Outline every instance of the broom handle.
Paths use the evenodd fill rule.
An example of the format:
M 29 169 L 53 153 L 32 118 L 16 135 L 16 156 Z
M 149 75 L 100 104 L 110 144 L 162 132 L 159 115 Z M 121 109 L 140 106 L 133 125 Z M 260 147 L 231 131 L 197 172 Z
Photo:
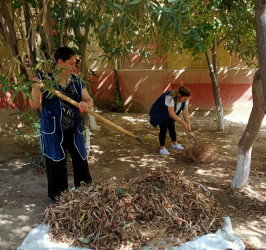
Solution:
M 116 124 L 112 122 L 98 114 L 94 112 L 89 109 L 88 109 L 84 112 L 86 112 L 92 115 L 96 118 L 97 118 L 108 125 L 129 136 L 139 141 L 140 141 L 140 138 L 136 136 L 132 133 L 128 131 Z M 79 107 L 79 103 L 63 94 L 57 90 L 54 90 L 53 93 L 57 96 L 71 104 L 77 107 Z

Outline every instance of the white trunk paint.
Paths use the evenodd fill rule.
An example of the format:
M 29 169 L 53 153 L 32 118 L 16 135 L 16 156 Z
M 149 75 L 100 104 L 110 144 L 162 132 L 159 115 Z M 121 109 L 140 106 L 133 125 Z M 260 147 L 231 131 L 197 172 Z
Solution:
M 95 120 L 95 117 L 92 115 L 88 114 L 89 118 L 89 125 L 91 130 L 94 131 L 98 131 L 99 129 L 99 128 Z M 94 108 L 90 109 L 93 111 L 94 111 Z
M 90 124 L 89 119 L 84 119 L 85 121 L 85 146 L 88 156 L 90 152 Z
M 85 146 L 88 156 L 90 152 L 90 130 L 94 131 L 98 131 L 99 129 L 99 128 L 95 120 L 95 118 L 94 116 L 87 113 L 88 117 L 85 117 L 84 122 L 85 120 Z M 90 109 L 93 111 L 94 111 L 94 108 Z
M 85 142 L 85 147 L 88 155 L 90 152 L 90 130 L 86 125 L 85 134 L 86 135 Z
M 250 170 L 251 162 L 251 158 L 252 146 L 248 151 L 244 152 L 243 151 L 243 150 L 238 149 L 238 153 L 237 170 L 234 177 L 233 181 L 231 185 L 231 188 L 240 188 L 246 185 L 248 181 Z

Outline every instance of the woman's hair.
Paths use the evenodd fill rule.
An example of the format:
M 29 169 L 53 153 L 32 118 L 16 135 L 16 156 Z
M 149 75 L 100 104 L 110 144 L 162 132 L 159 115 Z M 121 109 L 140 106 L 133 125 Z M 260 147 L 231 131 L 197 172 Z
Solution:
M 78 56 L 76 59 L 76 65 L 80 63 L 81 61 L 81 60 Z
M 76 55 L 74 51 L 71 48 L 67 47 L 61 47 L 57 49 L 54 54 L 54 58 L 56 62 L 57 65 L 59 59 L 61 59 L 64 63 L 67 59 L 68 61 L 72 56 Z
M 190 89 L 184 87 L 183 81 L 182 83 L 181 81 L 180 86 L 178 90 L 178 93 L 176 93 L 181 95 L 181 97 L 189 97 L 190 95 Z
M 183 82 L 182 82 L 178 85 L 180 85 L 179 89 L 175 91 L 174 92 L 169 94 L 172 98 L 175 98 L 179 96 L 180 93 L 181 97 L 189 97 L 190 95 L 190 89 L 189 89 L 185 87 L 184 86 Z

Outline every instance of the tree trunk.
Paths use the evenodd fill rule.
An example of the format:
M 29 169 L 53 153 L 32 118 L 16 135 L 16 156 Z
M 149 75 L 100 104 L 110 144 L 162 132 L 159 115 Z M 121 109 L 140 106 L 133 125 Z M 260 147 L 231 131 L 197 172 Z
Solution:
M 88 75 L 87 60 L 87 53 L 89 36 L 90 20 L 88 17 L 86 24 L 84 37 L 83 42 L 82 52 L 81 67 L 81 75 L 83 75 L 86 79 L 87 80 L 88 79 Z M 86 118 L 84 119 L 87 127 L 88 125 L 91 129 L 92 130 L 98 130 L 98 126 L 96 122 L 95 117 L 89 114 L 88 115 L 84 117 Z M 87 147 L 87 153 L 89 154 L 90 151 L 89 144 L 90 131 L 87 129 L 86 128 Z M 92 96 L 91 92 L 91 88 L 92 87 L 88 86 L 88 91 Z M 94 108 L 92 108 L 92 111 L 94 111 Z
M 224 118 L 222 102 L 220 94 L 220 91 L 218 81 L 217 70 L 215 67 L 217 67 L 216 60 L 216 50 L 217 49 L 213 48 L 213 63 L 211 60 L 208 51 L 205 52 L 205 56 L 209 67 L 210 76 L 212 81 L 212 88 L 215 102 L 216 106 L 217 113 L 218 119 L 218 130 L 222 132 L 224 131 Z
M 87 67 L 86 68 L 87 54 L 88 45 L 89 35 L 90 21 L 89 17 L 86 22 L 85 32 L 83 41 L 82 54 L 82 58 L 83 60 L 81 62 L 81 74 L 84 75 L 85 73 L 85 71 Z
M 50 57 L 53 53 L 54 49 L 54 42 L 52 33 L 51 16 L 51 6 L 50 8 L 51 1 L 49 0 L 44 0 L 43 3 L 43 7 L 42 5 L 43 11 L 43 17 L 42 15 L 43 21 L 43 27 L 46 39 L 47 39 L 48 49 Z
M 247 126 L 243 135 L 239 142 L 238 147 L 238 153 L 237 170 L 231 185 L 232 188 L 240 188 L 246 185 L 248 181 L 250 171 L 251 161 L 251 156 L 253 144 L 256 139 L 262 123 L 265 114 L 263 108 L 264 101 L 260 70 L 258 70 L 254 76 L 252 88 L 253 104 L 252 110 L 249 119 Z
M 64 12 L 63 16 L 63 20 L 61 28 L 60 37 L 60 47 L 64 45 L 64 41 L 65 29 L 66 17 L 67 9 L 66 11 L 67 5 L 67 0 L 63 0 L 62 2 L 63 14 Z
M 256 0 L 255 1 L 255 9 L 256 29 L 256 38 L 257 42 L 258 56 L 261 73 L 261 79 L 263 88 L 264 98 L 265 101 L 266 99 L 266 1 Z M 264 112 L 266 112 L 266 102 L 264 101 Z
M 27 47 L 29 60 L 30 65 L 34 67 L 37 63 L 36 57 L 35 42 L 35 32 L 33 32 L 33 28 L 34 29 L 31 25 L 31 19 L 30 10 L 28 4 L 29 3 L 25 0 L 22 1 L 24 14 L 25 21 L 26 35 L 27 43 L 28 49 Z
M 86 115 L 86 119 L 84 119 L 85 125 L 85 146 L 88 156 L 90 152 L 90 122 L 89 117 L 88 119 L 89 113 L 87 117 Z
M 216 40 L 214 44 L 214 45 L 211 50 L 212 51 L 212 55 L 213 69 L 215 77 L 215 78 L 217 81 L 218 83 L 218 74 L 217 70 L 218 72 L 217 59 L 217 45 Z
M 16 33 L 8 11 L 8 9 L 4 0 L 0 0 L 1 5 L 0 14 L 0 20 L 4 34 L 5 37 L 4 37 L 8 47 L 11 53 L 12 57 L 15 57 L 17 60 L 18 50 L 16 44 L 17 40 Z
M 118 72 L 117 67 L 118 69 L 117 65 L 115 70 L 114 68 L 114 80 L 115 84 L 114 95 L 115 95 L 114 102 L 114 108 L 113 110 L 117 112 L 122 112 L 124 111 L 122 105 L 120 90 L 120 85 Z
M 9 49 L 11 55 L 13 59 L 17 64 L 19 69 L 19 73 L 22 75 L 25 75 L 26 78 L 28 78 L 27 71 L 25 67 L 22 62 L 18 49 L 18 43 L 15 30 L 14 23 L 11 19 L 10 16 L 8 9 L 6 5 L 6 1 L 2 0 L 0 0 L 1 5 L 0 12 L 0 19 L 1 29 L 4 34 L 5 43 Z

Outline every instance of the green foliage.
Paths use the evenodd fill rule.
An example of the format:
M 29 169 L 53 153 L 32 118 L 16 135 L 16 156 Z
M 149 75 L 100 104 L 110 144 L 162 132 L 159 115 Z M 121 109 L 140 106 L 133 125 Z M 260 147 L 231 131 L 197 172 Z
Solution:
M 236 53 L 244 60 L 251 60 L 257 56 L 256 51 L 254 17 L 254 3 L 250 0 L 207 0 L 203 1 L 195 0 L 177 0 L 165 1 L 127 0 L 122 2 L 118 0 L 108 1 L 104 0 L 105 12 L 95 31 L 101 46 L 105 53 L 103 57 L 111 61 L 117 57 L 125 59 L 140 49 L 143 53 L 143 58 L 147 55 L 168 53 L 173 49 L 177 49 L 180 53 L 185 49 L 190 52 L 196 58 L 200 58 L 203 53 L 210 49 L 216 44 L 223 44 L 224 48 L 231 53 Z
M 28 81 L 25 72 L 20 71 L 20 67 L 35 56 L 36 62 L 35 70 L 54 71 L 49 50 L 49 40 L 56 48 L 61 45 L 73 47 L 77 55 L 82 55 L 84 43 L 84 29 L 89 28 L 90 34 L 89 44 L 93 39 L 97 39 L 104 52 L 97 60 L 108 60 L 114 63 L 117 58 L 124 60 L 131 57 L 134 53 L 139 53 L 141 61 L 155 55 L 168 54 L 174 50 L 180 53 L 191 53 L 195 59 L 200 59 L 203 54 L 217 45 L 223 45 L 228 52 L 235 53 L 250 64 L 253 58 L 257 57 L 254 11 L 254 1 L 250 0 L 132 0 L 103 0 L 99 1 L 87 0 L 69 0 L 49 1 L 49 8 L 44 8 L 45 1 L 30 0 L 26 1 L 31 20 L 25 19 L 22 0 L 9 0 L 5 2 L 12 15 L 17 36 L 16 42 L 20 44 L 18 48 L 19 54 L 15 56 L 9 50 L 9 59 L 13 62 L 10 66 L 11 71 L 0 78 L 1 89 L 4 94 L 10 91 L 14 99 L 21 92 L 24 99 L 30 98 L 30 86 L 32 82 Z M 51 22 L 48 26 L 55 31 L 52 37 L 47 37 L 44 26 L 45 12 L 51 10 Z M 44 91 L 50 91 L 55 83 L 47 78 Z M 29 41 L 35 41 L 37 37 L 41 39 L 40 47 L 36 46 L 28 47 Z M 24 29 L 28 20 L 31 26 L 29 32 Z M 6 46 L 7 44 L 2 35 L 1 46 Z M 93 83 L 89 80 L 85 80 L 87 84 Z M 116 104 L 120 105 L 118 98 Z M 14 82 L 10 81 L 13 76 Z
M 224 45 L 230 53 L 234 52 L 238 53 L 243 60 L 248 61 L 253 58 L 257 58 L 256 39 L 255 23 L 255 19 L 254 2 L 252 1 L 247 1 L 244 0 L 240 1 L 232 1 L 230 9 L 230 15 L 223 13 L 220 17 L 221 21 L 223 24 L 223 29 L 226 34 L 226 38 L 224 35 L 222 38 L 224 41 Z
M 42 152 L 41 146 L 40 135 L 40 113 L 37 111 L 30 111 L 28 110 L 24 112 L 19 112 L 21 111 L 17 109 L 18 113 L 14 113 L 10 115 L 19 115 L 21 119 L 21 122 L 26 125 L 27 130 L 24 129 L 26 128 L 19 128 L 16 132 L 17 136 L 21 138 L 24 142 L 26 142 L 31 145 L 35 148 L 38 148 L 38 152 L 41 156 L 41 160 L 40 161 L 41 165 L 45 166 L 45 157 Z M 30 153 L 29 156 L 31 157 Z
M 96 32 L 96 34 L 101 46 L 105 52 L 104 57 L 111 61 L 118 57 L 123 59 L 127 58 L 141 47 L 145 50 L 145 46 L 149 46 L 153 43 L 151 39 L 155 37 L 148 34 L 155 34 L 156 28 L 152 24 L 152 16 L 157 5 L 156 1 L 142 1 L 125 1 L 122 3 L 119 1 L 104 1 L 105 7 L 105 13 L 98 26 Z
M 254 3 L 250 0 L 229 1 L 221 0 L 213 0 L 201 8 L 200 15 L 194 15 L 191 26 L 186 28 L 184 35 L 184 47 L 190 50 L 194 56 L 200 54 L 213 47 L 216 42 L 217 42 L 218 47 L 221 43 L 228 52 L 237 54 L 244 60 L 251 60 L 257 56 L 256 43 L 254 12 Z
M 30 94 L 30 91 L 31 85 L 33 82 L 34 81 L 29 81 L 25 79 L 25 75 L 19 76 L 16 78 L 17 82 L 17 83 L 4 77 L 0 75 L 0 93 L 2 90 L 2 94 L 0 97 L 2 98 L 6 96 L 7 92 L 11 92 L 12 94 L 12 101 L 13 101 L 17 98 L 19 94 L 22 94 L 24 101 L 28 98 L 32 98 Z M 22 82 L 23 82 L 23 84 L 19 84 Z

